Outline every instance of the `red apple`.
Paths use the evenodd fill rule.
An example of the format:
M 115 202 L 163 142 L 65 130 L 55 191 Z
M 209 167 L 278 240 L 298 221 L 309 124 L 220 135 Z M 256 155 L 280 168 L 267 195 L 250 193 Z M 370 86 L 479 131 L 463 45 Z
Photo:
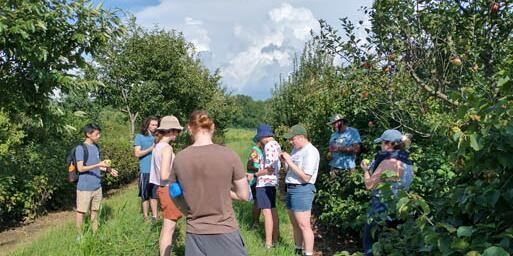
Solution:
M 367 63 L 369 62 L 364 62 L 362 65 L 363 68 L 370 69 L 371 68 L 371 64 Z
M 368 127 L 373 127 L 374 125 L 373 121 L 368 121 Z
M 498 13 L 500 5 L 498 4 L 500 3 L 494 2 L 490 5 L 490 12 L 495 14 Z
M 362 97 L 367 98 L 368 98 L 369 94 L 368 91 L 364 91 L 362 94 Z

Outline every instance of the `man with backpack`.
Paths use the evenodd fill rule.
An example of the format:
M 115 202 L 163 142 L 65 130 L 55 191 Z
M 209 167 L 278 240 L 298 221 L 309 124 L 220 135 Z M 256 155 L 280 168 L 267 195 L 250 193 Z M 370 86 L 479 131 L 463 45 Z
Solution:
M 97 213 L 100 207 L 100 203 L 102 199 L 101 175 L 101 171 L 104 171 L 116 177 L 118 176 L 118 172 L 110 167 L 110 160 L 101 161 L 101 152 L 97 144 L 101 134 L 101 128 L 96 124 L 89 123 L 83 129 L 85 137 L 84 143 L 76 147 L 74 151 L 76 164 L 76 169 L 78 172 L 78 176 L 76 206 L 76 226 L 78 234 L 77 240 L 80 240 L 81 226 L 83 222 L 84 215 L 90 211 L 91 220 L 93 232 L 96 232 L 98 226 Z

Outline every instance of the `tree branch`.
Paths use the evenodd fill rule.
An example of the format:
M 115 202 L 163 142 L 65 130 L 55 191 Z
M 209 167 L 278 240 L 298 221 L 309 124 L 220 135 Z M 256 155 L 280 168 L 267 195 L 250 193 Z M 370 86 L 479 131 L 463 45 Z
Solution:
M 434 95 L 438 98 L 443 100 L 453 106 L 458 106 L 461 105 L 457 102 L 452 100 L 445 94 L 439 91 L 434 89 L 428 85 L 419 78 L 415 72 L 412 66 L 408 63 L 406 65 L 410 74 L 412 77 L 420 87 L 429 93 L 430 93 Z

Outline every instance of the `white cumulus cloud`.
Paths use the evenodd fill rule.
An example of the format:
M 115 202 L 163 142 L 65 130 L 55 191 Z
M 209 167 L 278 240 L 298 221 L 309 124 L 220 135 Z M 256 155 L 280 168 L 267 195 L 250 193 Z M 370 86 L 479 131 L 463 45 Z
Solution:
M 267 20 L 260 29 L 262 33 L 255 33 L 245 32 L 245 28 L 240 25 L 234 26 L 233 30 L 236 37 L 243 39 L 251 38 L 250 43 L 247 48 L 237 54 L 221 69 L 221 73 L 228 86 L 240 93 L 251 88 L 253 86 L 263 86 L 270 88 L 273 84 L 261 84 L 269 81 L 266 76 L 289 71 L 294 54 L 301 51 L 305 43 L 309 38 L 311 29 L 315 31 L 319 29 L 318 21 L 309 9 L 301 7 L 295 7 L 285 3 L 280 6 L 269 11 Z

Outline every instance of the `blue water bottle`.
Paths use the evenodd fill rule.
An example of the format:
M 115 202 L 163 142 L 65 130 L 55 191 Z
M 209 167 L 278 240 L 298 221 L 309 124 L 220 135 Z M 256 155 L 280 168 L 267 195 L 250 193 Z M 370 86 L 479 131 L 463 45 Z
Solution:
M 175 182 L 171 184 L 169 188 L 169 193 L 170 197 L 175 198 L 176 198 L 182 195 L 182 190 L 179 182 Z

